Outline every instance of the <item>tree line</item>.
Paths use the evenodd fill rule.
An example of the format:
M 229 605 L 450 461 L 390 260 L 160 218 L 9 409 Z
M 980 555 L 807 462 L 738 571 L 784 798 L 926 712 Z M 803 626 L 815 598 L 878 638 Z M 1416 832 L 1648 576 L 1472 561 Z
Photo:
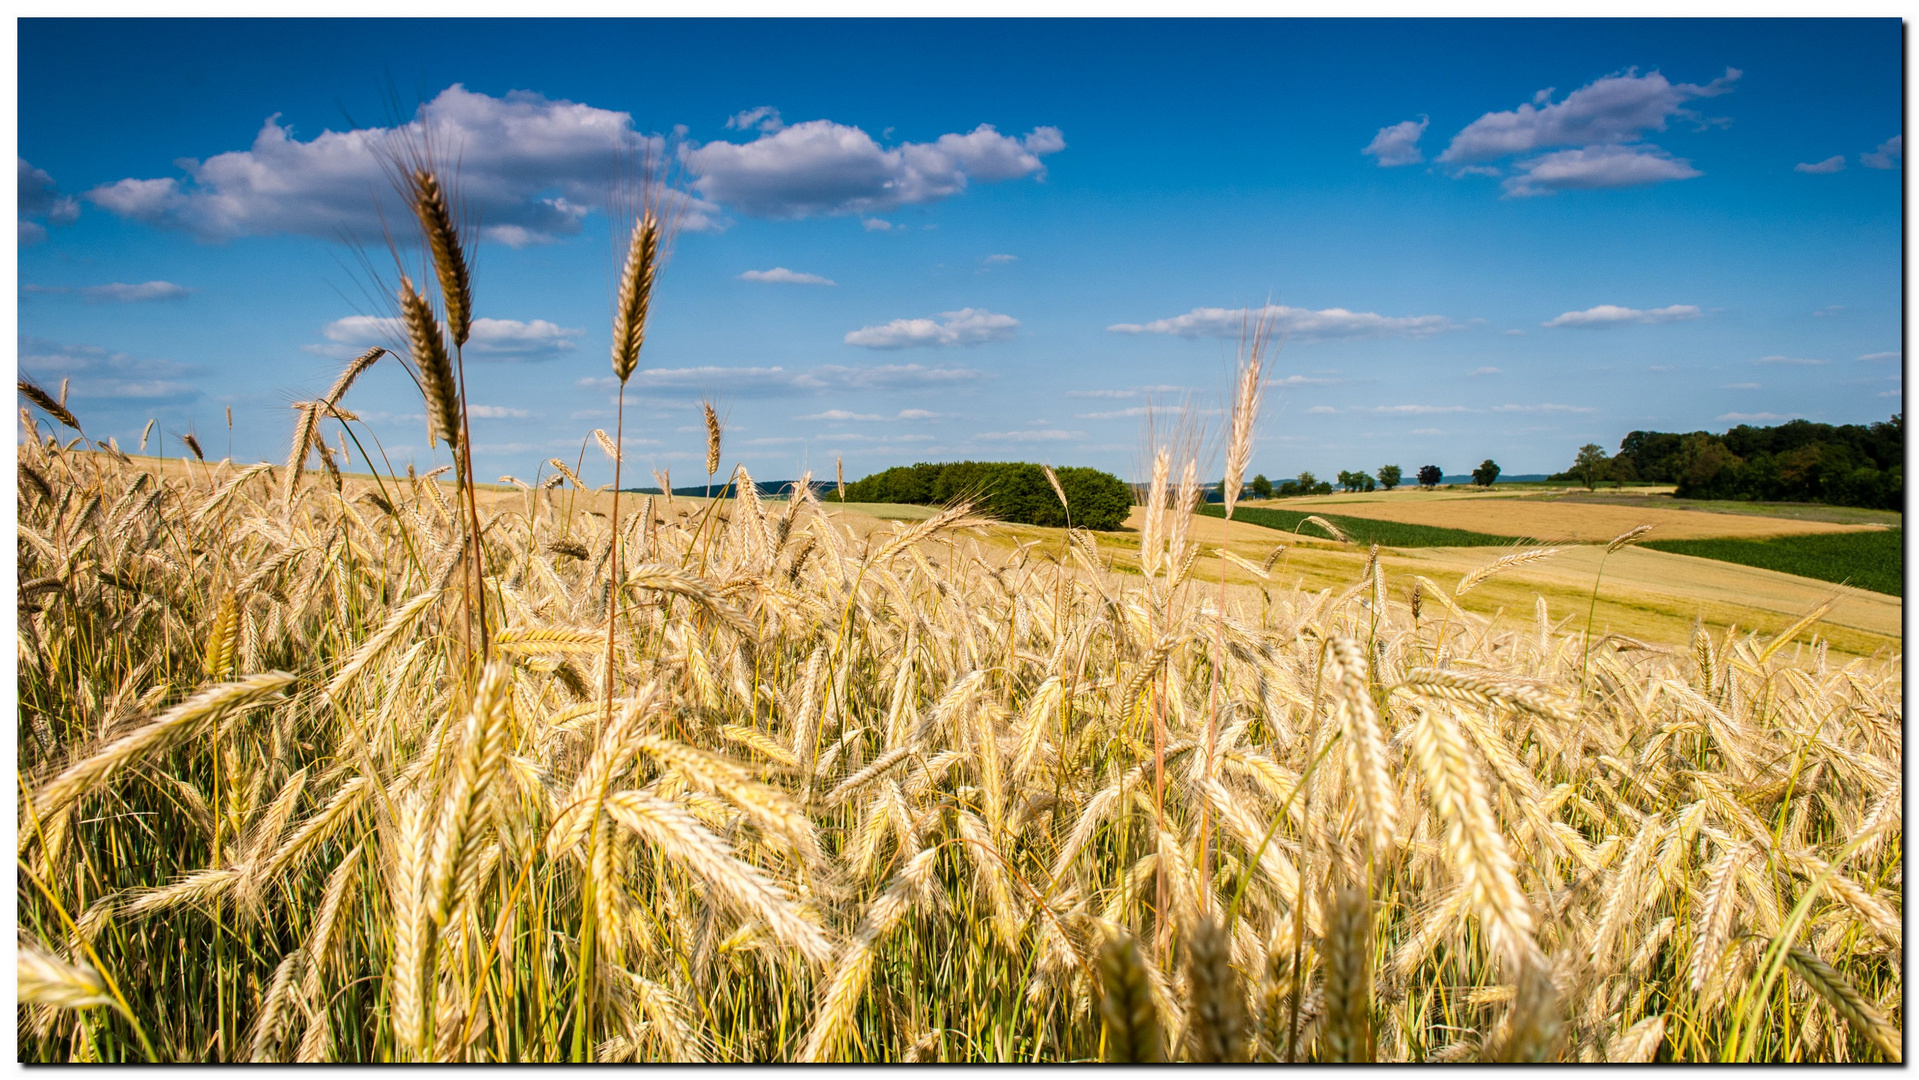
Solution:
M 1756 501 L 1801 501 L 1893 510 L 1903 507 L 1903 417 L 1896 413 L 1887 421 L 1864 425 L 1829 425 L 1800 419 L 1774 426 L 1737 425 L 1724 433 L 1633 431 L 1622 439 L 1618 453 L 1609 457 L 1597 443 L 1581 447 L 1571 468 L 1549 479 L 1581 482 L 1590 489 L 1604 481 L 1674 483 L 1678 497 Z
M 942 505 L 965 499 L 973 501 L 979 510 L 1003 521 L 1049 526 L 1070 525 L 1098 530 L 1116 530 L 1125 520 L 1135 500 L 1132 487 L 1110 473 L 1085 467 L 1063 467 L 1054 471 L 1067 502 L 1064 507 L 1041 466 L 1030 462 L 967 462 L 921 463 L 888 469 L 846 484 L 845 501 Z

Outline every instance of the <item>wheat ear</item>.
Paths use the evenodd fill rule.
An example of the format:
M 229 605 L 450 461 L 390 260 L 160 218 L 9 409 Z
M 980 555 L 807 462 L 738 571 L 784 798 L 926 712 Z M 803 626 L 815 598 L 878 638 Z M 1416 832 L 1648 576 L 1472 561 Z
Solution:
M 1245 1061 L 1250 1025 L 1239 975 L 1231 966 L 1231 939 L 1221 922 L 1208 915 L 1195 923 L 1187 946 L 1190 1001 L 1186 1044 L 1191 1061 L 1206 1063 L 1229 1063 Z
M 1845 976 L 1809 950 L 1795 946 L 1786 951 L 1785 962 L 1807 985 L 1817 993 L 1862 1036 L 1874 1045 L 1892 1062 L 1902 1062 L 1902 1033 L 1889 1022 L 1882 1012 L 1866 1000 Z
M 18 383 L 19 391 L 41 409 L 63 424 L 77 431 L 81 430 L 80 424 L 71 412 L 59 401 L 35 384 L 24 378 L 19 378 Z
M 455 347 L 463 346 L 467 341 L 471 324 L 472 301 L 469 271 L 462 244 L 445 192 L 434 173 L 424 169 L 415 169 L 408 178 L 412 205 L 431 253 L 446 313 L 447 328 Z
M 1462 578 L 1455 591 L 1455 596 L 1462 596 L 1486 580 L 1492 577 L 1522 565 L 1543 559 L 1559 553 L 1562 549 L 1556 548 L 1535 548 L 1511 553 L 1503 556 L 1471 572 Z
M 426 405 L 431 435 L 445 442 L 450 449 L 458 448 L 461 429 L 458 392 L 451 361 L 440 324 L 428 300 L 417 291 L 409 278 L 402 274 L 399 299 L 401 314 Z
M 623 385 L 628 380 L 636 368 L 642 349 L 650 300 L 660 260 L 662 235 L 660 222 L 653 213 L 647 212 L 636 222 L 630 237 L 618 293 L 611 354 L 612 370 Z
M 1324 964 L 1323 985 L 1324 1012 L 1318 1037 L 1322 1060 L 1337 1062 L 1369 1062 L 1374 1060 L 1374 1038 L 1372 1020 L 1372 956 L 1373 924 L 1370 899 L 1364 887 L 1347 882 L 1332 890 L 1321 949 Z
M 1156 1063 L 1164 1060 L 1162 1033 L 1147 970 L 1136 941 L 1130 936 L 1115 933 L 1101 946 L 1099 967 L 1101 986 L 1100 1013 L 1105 1035 L 1105 1061 L 1118 1063 Z

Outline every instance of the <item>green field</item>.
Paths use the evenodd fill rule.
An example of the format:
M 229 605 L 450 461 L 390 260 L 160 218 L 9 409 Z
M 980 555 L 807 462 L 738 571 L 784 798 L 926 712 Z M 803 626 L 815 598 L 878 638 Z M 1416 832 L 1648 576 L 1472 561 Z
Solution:
M 1383 546 L 1400 548 L 1431 547 L 1510 546 L 1521 541 L 1516 537 L 1496 536 L 1463 530 L 1329 514 L 1319 514 L 1361 545 L 1377 543 Z M 1310 516 L 1305 512 L 1243 506 L 1236 508 L 1232 519 L 1290 533 Z M 1218 518 L 1224 517 L 1223 507 L 1217 504 L 1201 504 L 1198 514 Z M 1301 530 L 1304 535 L 1324 537 L 1324 532 L 1312 524 Z
M 1855 532 L 1805 535 L 1755 540 L 1720 539 L 1649 541 L 1643 546 L 1657 550 L 1741 564 L 1848 585 L 1891 595 L 1903 595 L 1903 528 Z
M 1725 500 L 1681 499 L 1668 495 L 1592 494 L 1582 492 L 1561 496 L 1546 496 L 1551 501 L 1586 502 L 1696 511 L 1847 524 L 1876 524 L 1900 527 L 1904 517 L 1900 512 L 1816 503 L 1778 502 L 1774 503 Z

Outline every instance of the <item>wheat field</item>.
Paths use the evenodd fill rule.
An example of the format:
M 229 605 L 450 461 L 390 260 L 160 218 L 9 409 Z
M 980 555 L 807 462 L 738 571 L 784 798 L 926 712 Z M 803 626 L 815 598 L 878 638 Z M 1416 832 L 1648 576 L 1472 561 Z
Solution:
M 345 485 L 320 429 L 357 426 L 342 400 L 374 349 L 300 414 L 286 465 L 208 463 L 160 476 L 77 434 L 84 419 L 30 383 L 23 423 L 19 470 L 19 1056 L 22 1060 L 175 1061 L 1898 1061 L 1902 1003 L 1901 659 L 1828 659 L 1813 615 L 1776 635 L 1697 633 L 1689 651 L 1655 650 L 1549 618 L 1494 624 L 1456 598 L 1537 553 L 1502 555 L 1449 589 L 1371 559 L 1345 586 L 1313 593 L 1271 585 L 1272 564 L 1243 568 L 1269 587 L 1231 592 L 1193 577 L 1197 463 L 1159 447 L 1138 553 L 1121 566 L 1082 531 L 1004 549 L 980 543 L 964 505 L 858 536 L 811 496 L 762 504 L 743 468 L 731 472 L 739 497 L 694 504 L 631 495 L 599 513 L 567 466 L 482 515 L 457 452 L 453 499 L 428 475 Z M 408 279 L 400 296 L 435 436 L 464 449 L 458 238 L 431 244 L 446 324 Z M 615 374 L 633 371 L 662 240 L 635 226 L 615 338 Z M 1227 477 L 1259 391 L 1257 333 L 1241 379 Z M 430 242 L 436 187 L 413 184 Z

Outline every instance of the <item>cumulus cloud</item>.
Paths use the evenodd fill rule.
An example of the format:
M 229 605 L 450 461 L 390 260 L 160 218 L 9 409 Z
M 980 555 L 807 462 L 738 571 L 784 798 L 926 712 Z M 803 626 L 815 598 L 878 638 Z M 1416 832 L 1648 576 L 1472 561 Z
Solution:
M 576 348 L 581 329 L 562 327 L 540 318 L 529 321 L 481 318 L 473 321 L 464 352 L 478 359 L 521 360 L 542 360 Z M 307 350 L 325 355 L 340 355 L 377 345 L 404 350 L 405 332 L 399 318 L 360 315 L 337 319 L 323 328 L 321 333 L 332 345 L 306 346 Z
M 880 326 L 869 326 L 847 333 L 844 338 L 845 343 L 874 349 L 893 349 L 924 346 L 972 345 L 1011 338 L 1020 324 L 1015 318 L 981 309 L 966 308 L 958 311 L 942 313 L 938 319 L 897 319 Z
M 726 121 L 725 127 L 730 130 L 740 130 L 755 129 L 765 132 L 779 131 L 783 124 L 779 110 L 770 106 L 759 106 L 734 115 Z
M 1197 308 L 1186 314 L 1142 324 L 1122 323 L 1109 326 L 1108 331 L 1133 334 L 1149 333 L 1191 337 L 1206 336 L 1236 338 L 1248 324 L 1264 315 L 1273 331 L 1290 341 L 1306 343 L 1337 339 L 1400 336 L 1422 338 L 1458 326 L 1442 315 L 1392 317 L 1340 308 L 1313 310 L 1270 304 L 1263 309 Z
M 890 231 L 896 227 L 891 222 L 877 218 L 862 218 L 862 225 L 865 230 L 870 232 L 881 231 Z
M 129 303 L 183 299 L 193 291 L 175 283 L 155 280 L 137 284 L 113 283 L 82 287 L 79 291 L 80 295 L 90 303 Z
M 1660 324 L 1697 319 L 1703 316 L 1701 309 L 1694 305 L 1672 305 L 1661 308 L 1643 310 L 1608 304 L 1603 304 L 1581 311 L 1569 311 L 1541 324 L 1546 327 L 1604 328 L 1632 324 Z
M 975 382 L 986 377 L 986 373 L 974 369 L 961 367 L 928 367 L 917 364 L 890 364 L 864 367 L 821 365 L 797 377 L 793 385 L 803 389 L 905 389 L 955 386 Z
M 697 178 L 692 185 L 704 197 L 757 217 L 787 219 L 820 215 L 871 214 L 903 206 L 937 201 L 962 192 L 970 181 L 991 182 L 1045 174 L 1041 157 L 1062 150 L 1066 145 L 1058 128 L 1040 127 L 1019 138 L 1000 134 L 992 125 L 982 124 L 967 134 L 948 133 L 931 142 L 884 147 L 862 129 L 822 119 L 766 130 L 748 144 L 717 141 L 682 149 L 682 161 Z
M 182 377 L 198 370 L 188 365 L 164 359 L 144 358 L 91 345 L 62 343 L 48 339 L 22 335 L 19 340 L 18 365 L 23 376 L 49 381 L 62 377 L 71 377 L 71 401 L 124 400 L 152 403 L 188 401 L 200 397 L 202 393 Z
M 912 408 L 902 410 L 898 413 L 896 418 L 902 420 L 930 420 L 944 418 L 949 414 L 945 414 L 923 409 Z
M 1087 437 L 1084 431 L 1053 429 L 982 432 L 972 437 L 977 441 L 994 442 L 1029 443 L 1079 440 Z
M 984 261 L 989 264 L 1004 264 L 1018 261 L 1019 256 L 1010 254 L 992 254 L 985 257 Z
M 1880 144 L 1875 152 L 1861 154 L 1860 161 L 1864 167 L 1883 170 L 1901 167 L 1903 155 L 1903 135 L 1896 135 Z
M 1395 166 L 1421 163 L 1424 159 L 1417 145 L 1430 120 L 1423 115 L 1418 121 L 1409 120 L 1379 129 L 1375 137 L 1360 153 L 1373 156 L 1379 166 Z
M 1519 172 L 1505 180 L 1502 185 L 1507 197 L 1522 198 L 1562 191 L 1628 187 L 1696 177 L 1702 174 L 1687 161 L 1673 157 L 1656 146 L 1635 145 L 1631 146 L 1598 146 L 1554 152 L 1518 163 Z
M 816 274 L 797 272 L 781 267 L 775 267 L 769 270 L 748 270 L 737 276 L 739 280 L 764 283 L 785 284 L 821 285 L 830 286 L 837 284 L 832 280 Z
M 1718 96 L 1731 90 L 1742 72 L 1729 67 L 1724 75 L 1704 85 L 1670 82 L 1658 71 L 1639 77 L 1632 70 L 1596 81 L 1573 92 L 1558 103 L 1551 102 L 1552 88 L 1539 91 L 1532 101 L 1513 110 L 1486 113 L 1458 133 L 1437 160 L 1447 164 L 1482 162 L 1553 146 L 1592 146 L 1633 142 L 1649 131 L 1665 131 L 1669 119 L 1701 120 L 1698 114 L 1684 107 L 1689 100 Z
M 1794 165 L 1794 171 L 1809 174 L 1827 174 L 1836 173 L 1843 170 L 1845 166 L 1845 159 L 1843 155 L 1835 155 L 1815 163 L 1799 163 Z
M 883 418 L 876 414 L 862 414 L 840 409 L 830 409 L 819 413 L 799 416 L 793 418 L 800 421 L 858 421 L 867 422 L 878 421 Z
M 1752 363 L 1762 365 L 1819 366 L 1827 365 L 1830 361 L 1823 359 L 1791 357 L 1783 355 L 1774 354 L 1755 359 Z
M 23 158 L 18 158 L 18 244 L 28 246 L 46 240 L 46 223 L 65 226 L 77 219 L 80 209 L 78 202 L 71 196 L 62 195 L 50 174 L 33 166 Z
M 525 418 L 530 415 L 528 410 L 503 406 L 476 404 L 468 406 L 468 411 L 471 416 L 478 418 L 490 419 Z
M 250 148 L 222 153 L 203 161 L 179 159 L 185 178 L 128 178 L 94 188 L 85 197 L 119 216 L 186 231 L 204 240 L 285 233 L 336 239 L 344 234 L 373 241 L 381 237 L 381 212 L 389 223 L 409 220 L 381 166 L 381 155 L 428 138 L 434 146 L 458 147 L 458 187 L 467 212 L 484 225 L 483 236 L 513 246 L 548 242 L 579 232 L 588 213 L 606 206 L 618 163 L 641 153 L 660 154 L 661 139 L 636 132 L 631 115 L 519 90 L 494 98 L 454 84 L 418 109 L 414 118 L 400 127 L 325 131 L 304 142 L 275 115 L 266 120 Z M 692 199 L 681 218 L 682 228 L 701 229 L 717 224 L 717 208 Z

